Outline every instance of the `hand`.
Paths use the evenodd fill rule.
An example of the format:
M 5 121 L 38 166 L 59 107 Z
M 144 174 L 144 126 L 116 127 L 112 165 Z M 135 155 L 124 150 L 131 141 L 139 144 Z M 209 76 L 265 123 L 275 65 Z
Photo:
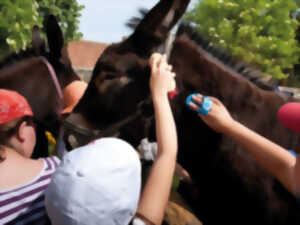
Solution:
M 181 180 L 191 184 L 193 183 L 192 178 L 191 178 L 189 173 L 178 163 L 176 163 L 175 172 L 176 175 L 180 177 Z
M 150 87 L 151 89 L 152 95 L 153 97 L 160 96 L 167 96 L 167 93 L 174 90 L 176 86 L 175 79 L 174 80 L 175 75 L 176 74 L 172 72 L 172 66 L 167 63 L 166 59 L 166 55 L 162 55 L 158 53 L 154 53 L 151 57 L 149 63 L 151 67 Z
M 213 97 L 210 97 L 211 101 L 212 99 L 212 104 L 211 109 L 208 115 L 203 115 L 199 114 L 199 116 L 207 125 L 213 129 L 218 132 L 222 132 L 222 133 L 226 132 L 227 128 L 231 126 L 235 122 L 226 108 L 219 100 Z M 202 105 L 203 95 L 199 94 L 195 96 L 194 95 L 192 99 L 196 102 L 201 106 Z M 189 104 L 191 108 L 198 111 L 199 110 L 199 106 L 198 106 L 192 102 Z

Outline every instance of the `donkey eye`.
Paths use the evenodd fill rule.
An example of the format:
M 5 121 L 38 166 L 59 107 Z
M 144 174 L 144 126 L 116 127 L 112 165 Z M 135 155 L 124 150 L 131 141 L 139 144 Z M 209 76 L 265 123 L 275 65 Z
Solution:
M 111 80 L 116 79 L 114 78 L 116 77 L 111 74 L 107 74 L 104 79 L 105 80 Z

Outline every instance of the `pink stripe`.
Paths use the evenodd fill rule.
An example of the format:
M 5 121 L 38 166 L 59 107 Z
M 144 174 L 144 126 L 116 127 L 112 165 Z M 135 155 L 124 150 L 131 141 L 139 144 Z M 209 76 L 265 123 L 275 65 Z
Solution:
M 7 225 L 11 224 L 17 224 L 18 222 L 22 222 L 23 220 L 27 220 L 29 221 L 25 224 L 30 224 L 34 222 L 42 221 L 47 219 L 45 207 L 43 204 L 42 206 L 28 212 L 19 216 L 12 221 L 7 224 Z M 41 214 L 41 216 L 32 220 L 29 218 L 39 213 L 44 211 L 44 214 Z M 24 224 L 24 223 L 25 222 L 21 223 Z
M 38 198 L 34 200 L 36 201 L 31 202 L 28 202 L 11 209 L 0 214 L 0 220 L 12 214 L 16 213 L 16 212 L 21 210 L 31 205 L 33 205 L 42 201 L 44 201 L 44 197 L 46 196 L 43 195 Z
M 0 202 L 0 207 L 3 207 L 4 206 L 12 203 L 15 202 L 22 200 L 25 198 L 37 193 L 41 192 L 42 195 L 43 193 L 43 192 L 48 186 L 48 184 L 45 185 L 40 187 L 29 191 L 20 195 L 16 196 L 13 197 Z M 0 212 L 0 216 L 1 218 L 1 214 Z
M 49 158 L 45 158 L 42 160 L 44 160 L 47 166 L 45 170 L 50 170 L 51 168 L 51 163 L 49 162 Z
M 50 157 L 49 160 L 51 160 L 54 164 L 56 169 L 58 167 L 58 163 L 55 159 L 55 157 Z

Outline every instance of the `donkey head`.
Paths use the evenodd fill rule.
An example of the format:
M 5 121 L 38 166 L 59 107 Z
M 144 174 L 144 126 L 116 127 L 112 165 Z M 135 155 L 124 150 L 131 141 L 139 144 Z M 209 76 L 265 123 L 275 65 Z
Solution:
M 161 0 L 144 18 L 136 28 L 132 35 L 122 42 L 109 46 L 103 53 L 99 59 L 94 69 L 91 81 L 85 94 L 75 109 L 75 112 L 81 113 L 86 119 L 95 124 L 96 128 L 104 129 L 136 112 L 140 103 L 150 95 L 148 82 L 150 74 L 150 68 L 148 64 L 148 57 L 162 45 L 167 38 L 169 32 L 186 10 L 189 0 Z
M 34 26 L 32 33 L 32 44 L 34 51 L 37 56 L 43 56 L 47 58 L 47 59 L 53 67 L 55 71 L 60 84 L 63 88 L 70 83 L 75 80 L 79 80 L 79 78 L 72 68 L 72 65 L 66 48 L 64 48 L 64 39 L 63 34 L 57 21 L 55 16 L 49 15 L 45 20 L 44 25 L 46 33 L 48 45 L 48 51 L 45 44 L 45 43 L 40 34 L 40 30 L 38 26 Z

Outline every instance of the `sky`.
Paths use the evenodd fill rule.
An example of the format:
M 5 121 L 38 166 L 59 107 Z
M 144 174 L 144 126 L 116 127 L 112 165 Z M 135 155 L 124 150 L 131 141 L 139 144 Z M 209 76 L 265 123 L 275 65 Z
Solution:
M 128 36 L 132 31 L 124 25 L 132 16 L 138 16 L 138 8 L 152 8 L 159 0 L 77 0 L 80 5 L 84 5 L 86 7 L 81 12 L 82 15 L 80 19 L 79 31 L 83 34 L 83 40 L 87 40 L 108 43 L 121 41 L 122 37 Z M 192 0 L 189 6 L 191 6 L 198 0 Z

